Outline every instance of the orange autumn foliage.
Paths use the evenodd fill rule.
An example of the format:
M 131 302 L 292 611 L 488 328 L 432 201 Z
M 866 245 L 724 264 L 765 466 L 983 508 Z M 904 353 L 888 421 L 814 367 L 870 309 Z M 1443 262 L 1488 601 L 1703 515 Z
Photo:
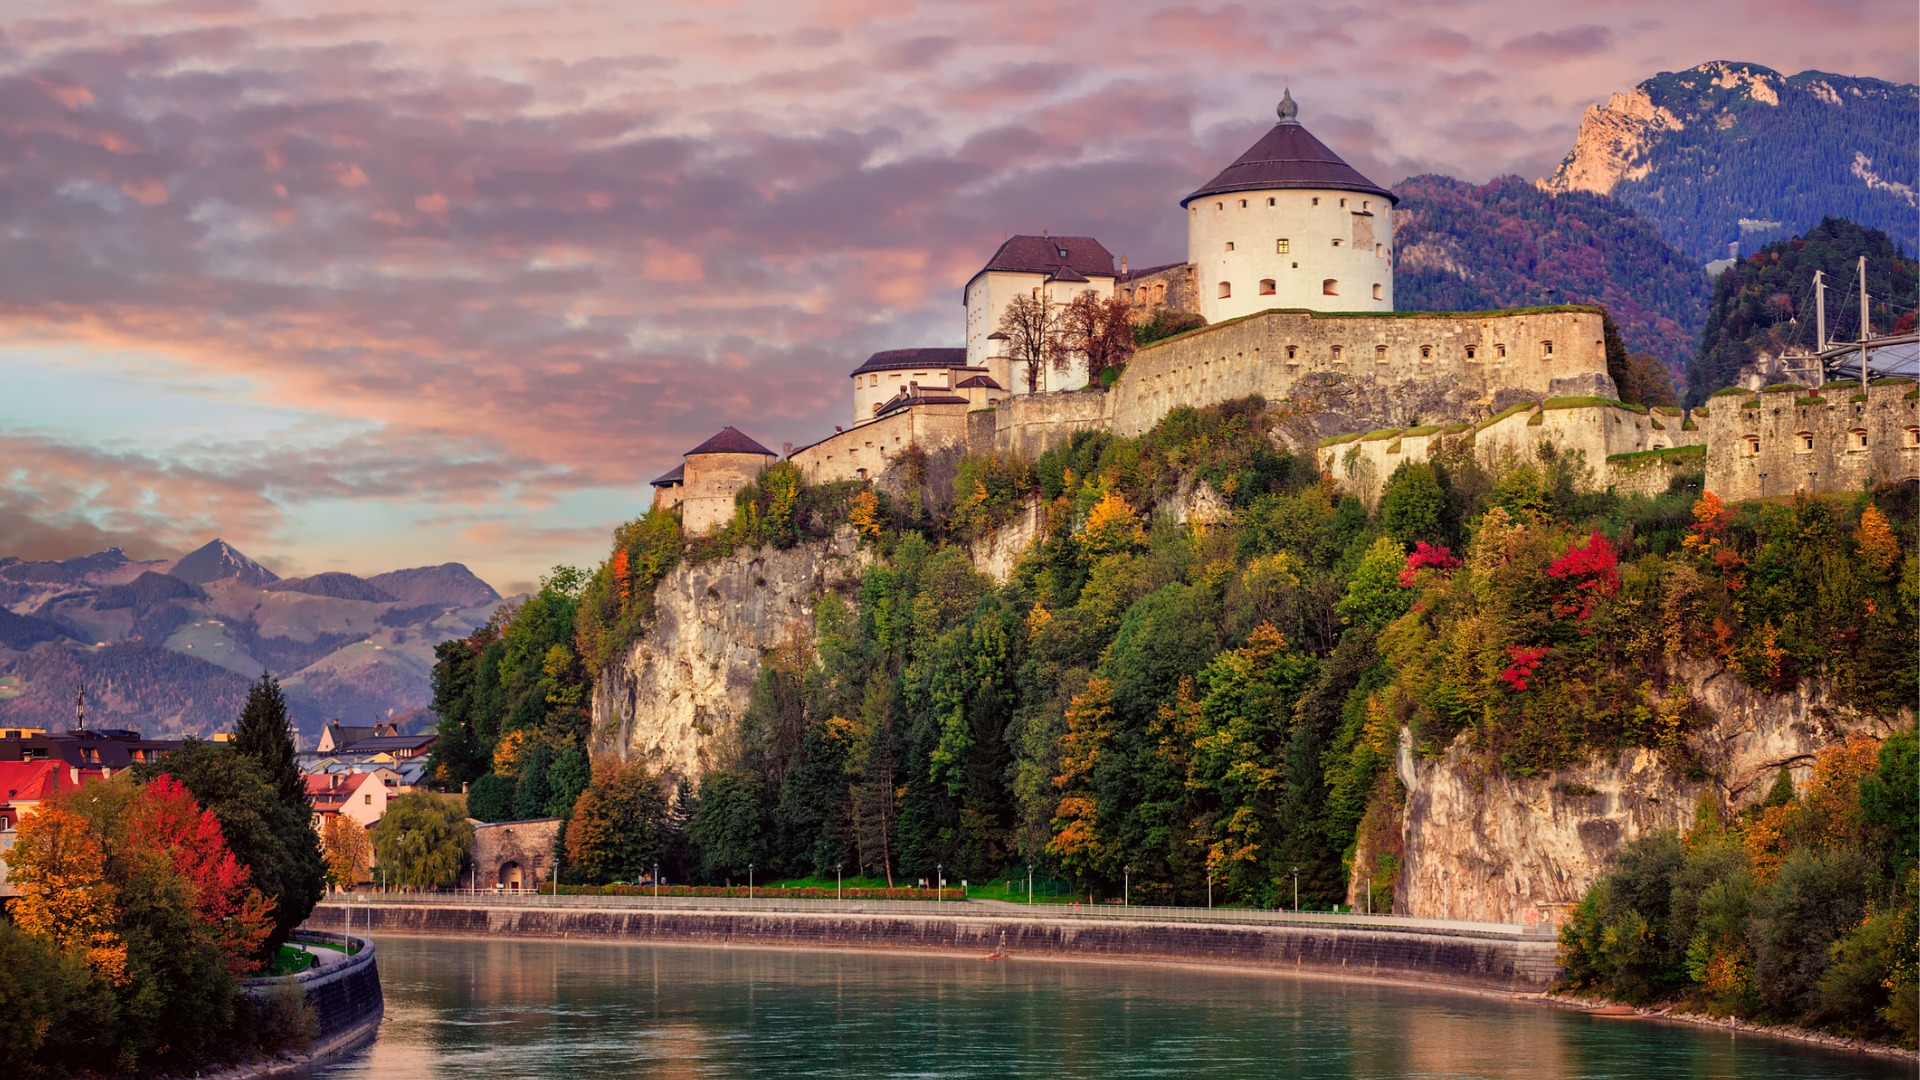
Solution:
M 107 849 L 86 818 L 63 807 L 63 796 L 54 796 L 20 821 L 15 843 L 5 856 L 16 893 L 11 910 L 13 923 L 25 933 L 50 940 L 63 949 L 81 950 L 94 972 L 114 986 L 128 983 L 127 946 L 114 929 L 119 916 L 117 889 L 107 881 Z

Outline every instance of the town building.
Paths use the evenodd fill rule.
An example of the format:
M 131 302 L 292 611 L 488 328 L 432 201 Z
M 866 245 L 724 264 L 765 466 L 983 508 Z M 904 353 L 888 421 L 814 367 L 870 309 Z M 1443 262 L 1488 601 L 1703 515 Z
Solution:
M 368 726 L 350 726 L 341 724 L 337 718 L 328 722 L 323 728 L 316 747 L 320 754 L 329 754 L 339 750 L 351 743 L 368 738 L 398 735 L 397 725 L 389 721 L 380 721 Z

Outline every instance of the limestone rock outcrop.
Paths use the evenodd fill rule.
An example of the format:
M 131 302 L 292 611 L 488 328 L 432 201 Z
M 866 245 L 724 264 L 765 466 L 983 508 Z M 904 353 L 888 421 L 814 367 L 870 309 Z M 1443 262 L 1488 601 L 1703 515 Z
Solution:
M 1594 756 L 1577 768 L 1537 777 L 1514 778 L 1480 762 L 1460 743 L 1435 760 L 1417 759 L 1404 735 L 1396 767 L 1407 794 L 1402 820 L 1404 849 L 1395 891 L 1396 912 L 1415 916 L 1531 923 L 1547 918 L 1557 923 L 1611 863 L 1625 843 L 1659 830 L 1689 828 L 1703 793 L 1731 812 L 1763 799 L 1782 765 L 1794 770 L 1797 783 L 1810 778 L 1813 755 L 1854 731 L 1883 737 L 1913 718 L 1875 717 L 1837 706 L 1827 686 L 1804 682 L 1794 694 L 1771 694 L 1752 689 L 1733 672 L 1699 662 L 1683 662 L 1675 671 L 1716 720 L 1687 739 L 1699 769 L 1688 770 L 1655 750 L 1635 749 Z
M 695 780 L 714 764 L 714 756 L 744 715 L 763 653 L 795 635 L 812 638 L 814 605 L 826 591 L 855 578 L 871 560 L 870 551 L 859 546 L 851 529 L 843 529 L 828 542 L 801 544 L 789 550 L 755 549 L 710 562 L 678 565 L 657 587 L 655 616 L 642 638 L 595 682 L 593 708 L 595 749 L 644 760 L 657 770 Z
M 1679 130 L 1684 124 L 1673 112 L 1654 103 L 1645 85 L 1624 93 L 1613 93 L 1605 105 L 1590 105 L 1584 115 L 1575 143 L 1552 177 L 1540 181 L 1541 188 L 1556 193 L 1583 191 L 1603 195 L 1610 194 L 1622 179 L 1644 179 L 1652 167 L 1645 157 L 1658 133 Z

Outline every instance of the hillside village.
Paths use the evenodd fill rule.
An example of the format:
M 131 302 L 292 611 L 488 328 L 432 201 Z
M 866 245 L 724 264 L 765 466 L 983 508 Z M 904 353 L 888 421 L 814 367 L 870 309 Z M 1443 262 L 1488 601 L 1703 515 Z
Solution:
M 1360 174 L 1307 130 L 1288 91 L 1272 129 L 1225 169 L 1179 201 L 1189 227 L 1187 261 L 1132 270 L 1092 236 L 1017 235 L 1007 239 L 963 287 L 965 346 L 901 348 L 877 352 L 853 370 L 851 421 L 816 442 L 775 452 L 731 425 L 685 454 L 680 465 L 653 481 L 653 506 L 679 509 L 688 534 L 708 533 L 732 519 L 735 493 L 774 460 L 790 460 L 810 483 L 877 479 L 907 451 L 1036 454 L 1084 429 L 1139 435 L 1175 406 L 1204 406 L 1253 395 L 1291 403 L 1302 424 L 1276 435 L 1294 451 L 1315 451 L 1324 470 L 1370 504 L 1400 461 L 1421 460 L 1446 440 L 1466 440 L 1483 461 L 1531 457 L 1542 445 L 1583 454 L 1596 489 L 1658 495 L 1679 476 L 1705 473 L 1707 488 L 1731 499 L 1858 489 L 1863 483 L 1920 477 L 1920 406 L 1911 381 L 1876 379 L 1883 367 L 1843 350 L 1809 362 L 1803 382 L 1725 391 L 1692 410 L 1624 402 L 1611 372 L 1605 312 L 1578 304 L 1463 314 L 1393 311 L 1394 193 Z M 1007 330 L 1021 297 L 1061 310 L 1083 295 L 1124 303 L 1136 324 L 1173 315 L 1193 317 L 1200 327 L 1139 348 L 1110 385 L 1090 384 L 1084 357 L 1017 351 Z

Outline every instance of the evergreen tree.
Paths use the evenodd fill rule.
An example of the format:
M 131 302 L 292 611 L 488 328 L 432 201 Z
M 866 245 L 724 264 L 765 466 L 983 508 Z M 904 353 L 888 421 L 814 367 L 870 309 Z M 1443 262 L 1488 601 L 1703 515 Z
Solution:
M 312 808 L 306 792 L 304 777 L 295 761 L 296 750 L 286 701 L 276 680 L 266 671 L 253 686 L 237 724 L 230 750 L 254 762 L 283 811 L 273 815 L 274 829 L 288 861 L 278 878 L 278 892 L 265 891 L 275 899 L 276 945 L 303 922 L 325 893 L 326 863 L 312 821 Z

